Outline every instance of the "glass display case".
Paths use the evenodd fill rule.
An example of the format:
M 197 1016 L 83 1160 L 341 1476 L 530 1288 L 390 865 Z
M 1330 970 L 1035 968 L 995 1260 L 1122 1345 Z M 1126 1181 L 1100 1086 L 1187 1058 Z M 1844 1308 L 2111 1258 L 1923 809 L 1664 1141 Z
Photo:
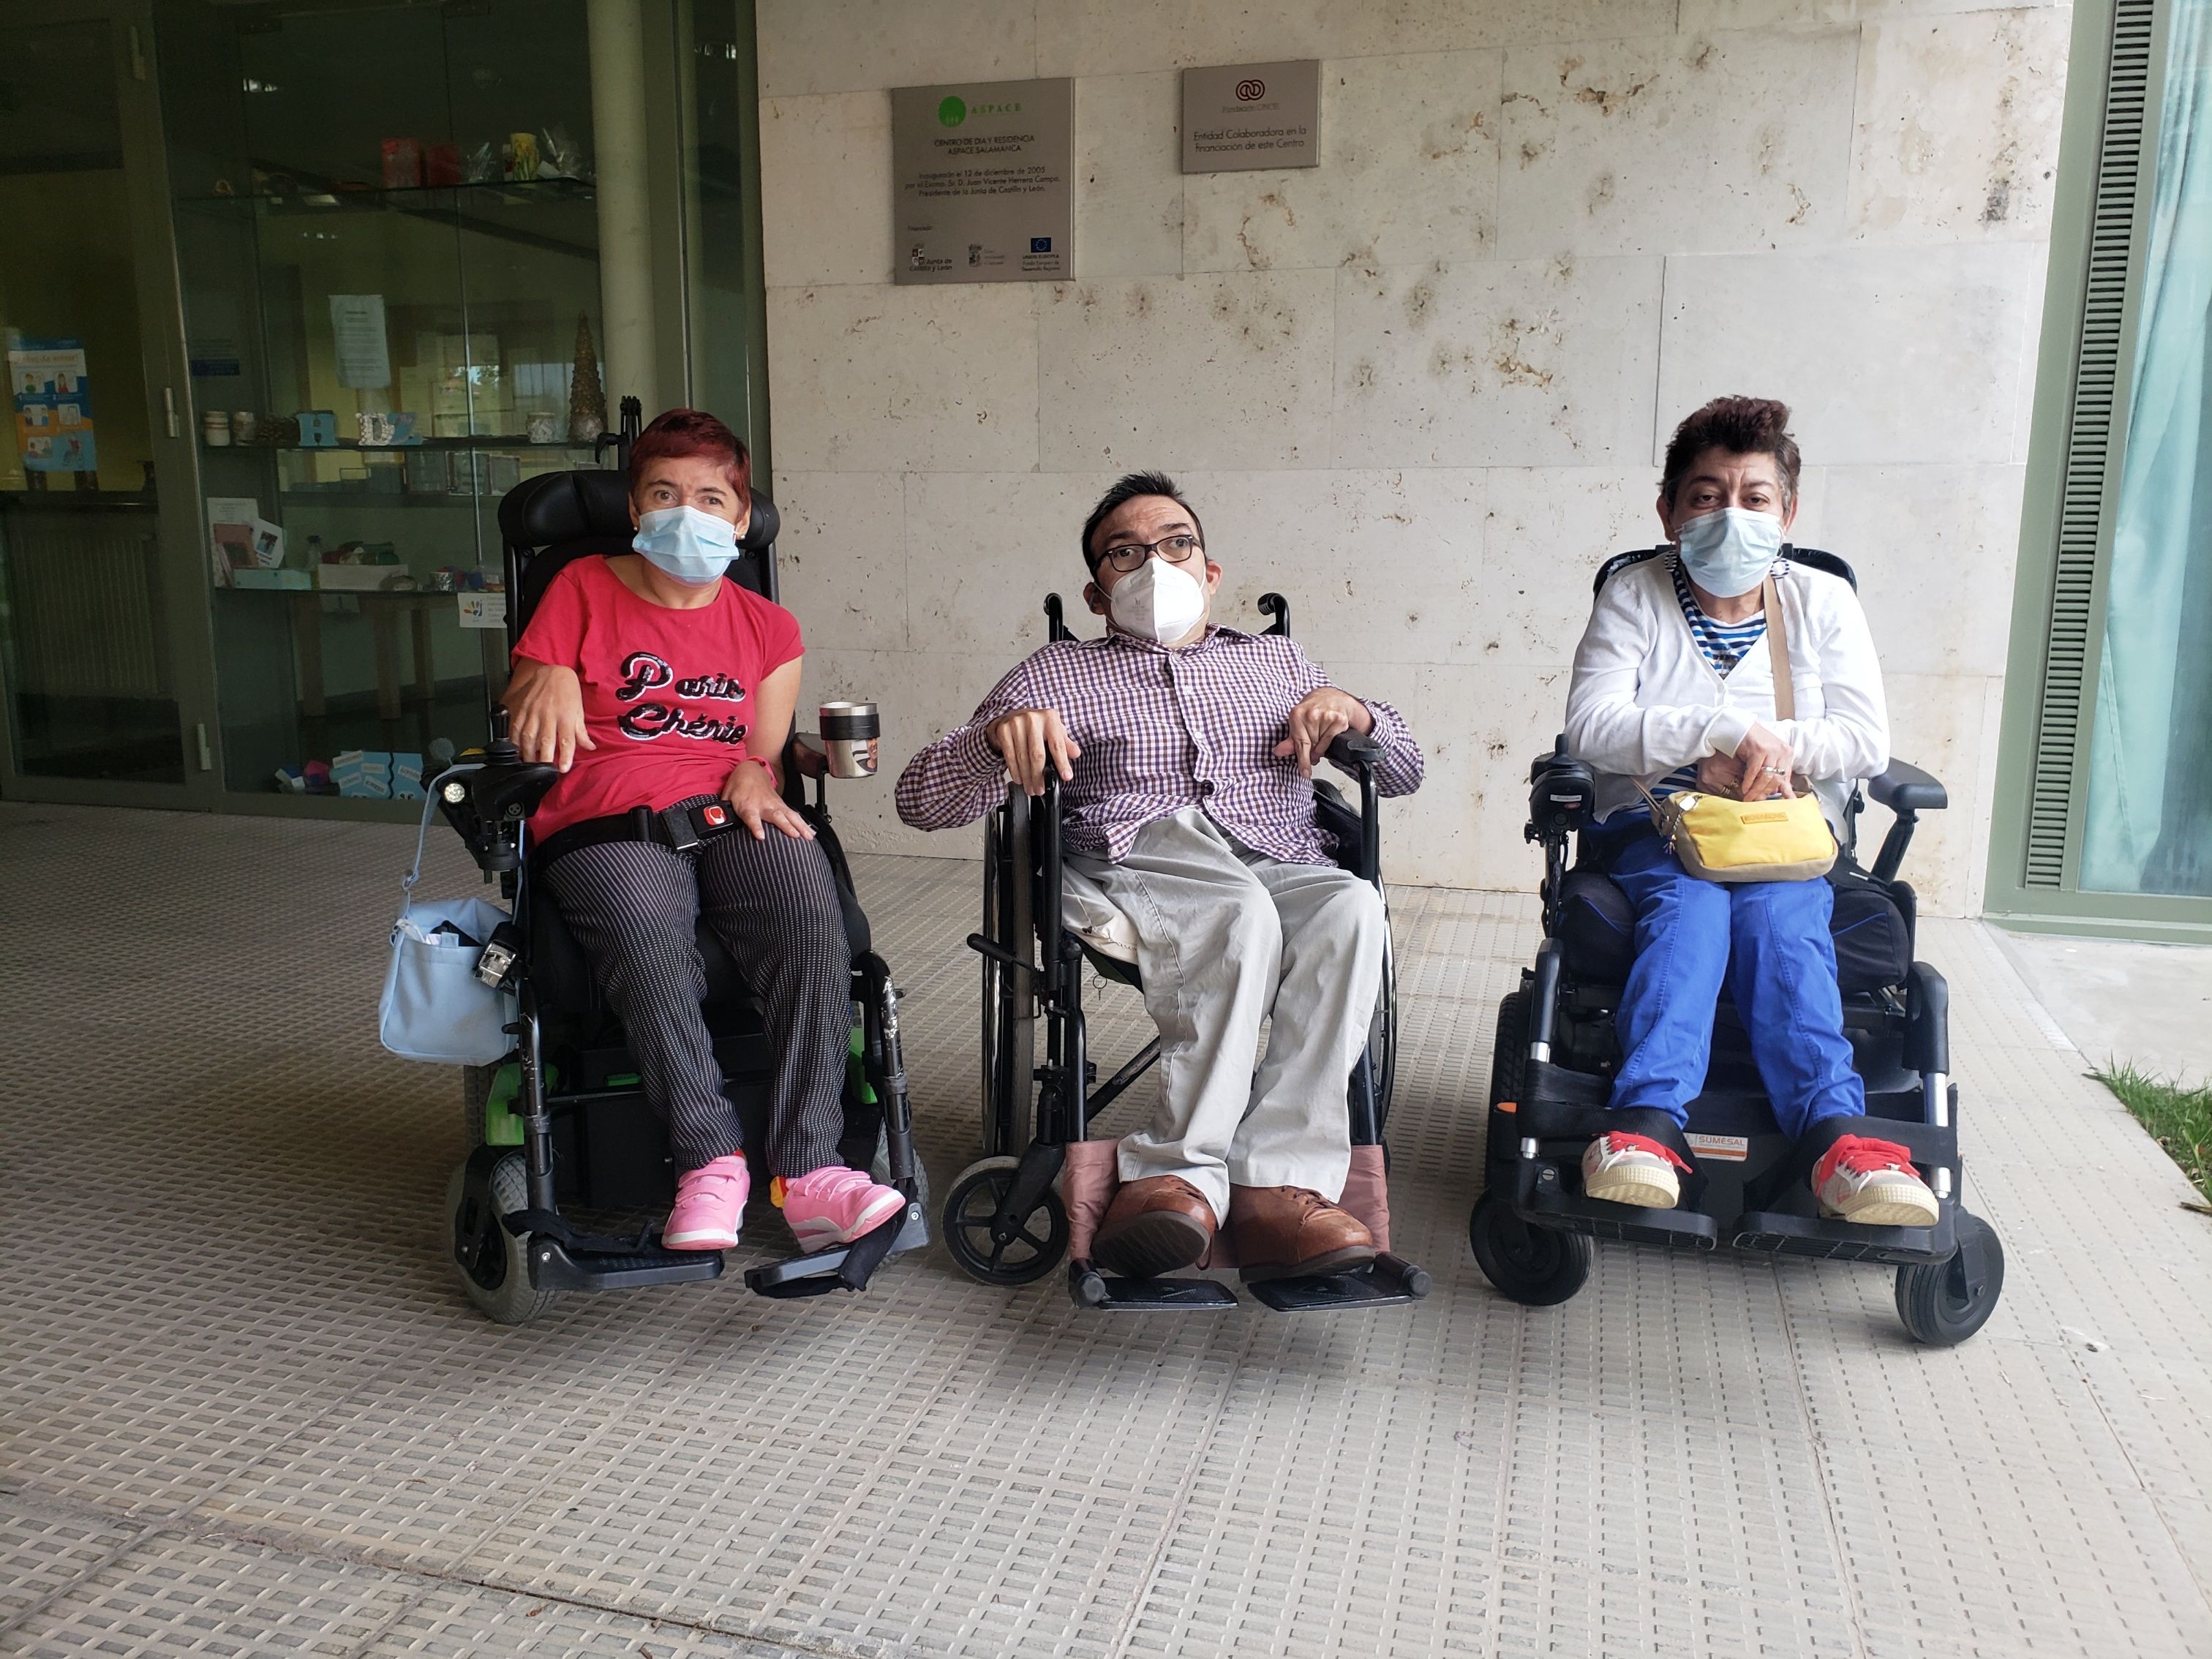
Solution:
M 477 741 L 505 665 L 498 497 L 524 477 L 592 464 L 605 415 L 589 67 L 584 0 L 447 0 L 447 4 L 344 4 L 292 11 L 179 0 L 158 9 L 176 240 L 205 527 L 225 781 L 230 789 L 410 797 L 434 738 Z

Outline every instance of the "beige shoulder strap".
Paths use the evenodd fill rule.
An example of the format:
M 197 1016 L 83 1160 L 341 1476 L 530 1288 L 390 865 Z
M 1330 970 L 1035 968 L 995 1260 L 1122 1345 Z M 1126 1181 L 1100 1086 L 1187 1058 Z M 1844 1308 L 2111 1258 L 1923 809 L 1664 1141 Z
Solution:
M 1772 668 L 1777 720 L 1786 721 L 1795 719 L 1794 685 L 1791 673 L 1785 621 L 1778 586 L 1771 572 L 1763 580 L 1763 599 L 1766 619 L 1766 634 Z

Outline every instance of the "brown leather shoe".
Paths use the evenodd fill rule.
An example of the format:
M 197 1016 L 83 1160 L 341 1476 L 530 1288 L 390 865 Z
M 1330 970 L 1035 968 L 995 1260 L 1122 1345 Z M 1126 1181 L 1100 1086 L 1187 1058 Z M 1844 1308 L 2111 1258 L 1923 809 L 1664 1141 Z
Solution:
M 1195 1262 L 1211 1245 L 1216 1226 L 1212 1206 L 1201 1193 L 1179 1176 L 1160 1175 L 1122 1184 L 1109 1205 L 1093 1241 L 1093 1260 L 1106 1272 L 1131 1278 L 1150 1278 Z
M 1337 1273 L 1372 1261 L 1378 1253 L 1370 1230 L 1353 1216 L 1312 1191 L 1290 1186 L 1262 1187 L 1231 1186 L 1229 1222 L 1243 1279 L 1247 1282 Z

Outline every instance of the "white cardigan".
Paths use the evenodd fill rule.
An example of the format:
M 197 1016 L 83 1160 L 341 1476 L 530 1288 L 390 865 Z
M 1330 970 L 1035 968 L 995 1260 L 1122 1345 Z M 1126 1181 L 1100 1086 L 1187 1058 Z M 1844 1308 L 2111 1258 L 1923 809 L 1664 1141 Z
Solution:
M 1888 763 L 1889 734 L 1879 662 L 1863 610 L 1848 582 L 1795 562 L 1778 583 L 1785 621 L 1797 718 L 1787 722 L 1776 720 L 1770 649 L 1764 638 L 1724 678 L 1714 669 L 1690 633 L 1663 553 L 1619 572 L 1600 593 L 1576 654 L 1566 715 L 1567 751 L 1597 771 L 1597 817 L 1642 803 L 1633 779 L 1650 783 L 1706 756 L 1733 754 L 1755 721 L 1768 726 L 1791 745 L 1795 770 L 1811 780 L 1828 821 L 1842 834 L 1844 805 L 1856 781 L 1878 775 Z

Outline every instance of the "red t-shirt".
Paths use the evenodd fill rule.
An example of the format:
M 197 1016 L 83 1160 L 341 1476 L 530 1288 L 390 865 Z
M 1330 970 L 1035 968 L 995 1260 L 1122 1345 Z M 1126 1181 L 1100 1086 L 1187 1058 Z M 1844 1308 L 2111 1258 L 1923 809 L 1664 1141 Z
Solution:
M 802 655 L 800 629 L 793 613 L 732 582 L 724 580 L 713 604 L 690 611 L 658 605 L 630 591 L 600 556 L 588 556 L 566 565 L 544 592 L 514 653 L 579 672 L 586 730 L 597 748 L 577 748 L 572 769 L 546 794 L 531 822 L 539 840 L 574 822 L 648 806 L 657 810 L 690 797 L 720 793 L 736 763 L 746 757 L 751 697 L 769 674 Z

